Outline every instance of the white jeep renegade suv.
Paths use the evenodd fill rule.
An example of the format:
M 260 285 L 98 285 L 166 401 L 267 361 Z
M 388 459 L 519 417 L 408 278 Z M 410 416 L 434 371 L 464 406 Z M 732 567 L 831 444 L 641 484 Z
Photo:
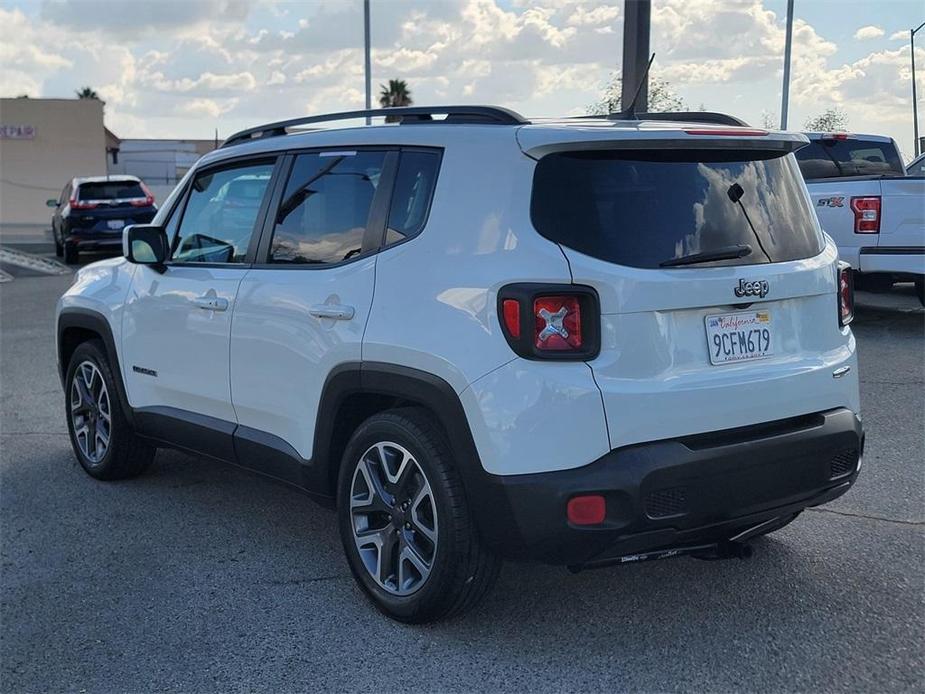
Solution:
M 386 114 L 357 112 L 273 123 L 237 134 L 197 162 L 150 224 L 125 229 L 124 257 L 86 266 L 58 304 L 57 341 L 71 440 L 81 466 L 98 479 L 126 478 L 144 471 L 161 445 L 240 464 L 297 487 L 337 508 L 346 557 L 356 579 L 378 608 L 402 622 L 432 621 L 468 608 L 490 589 L 502 558 L 529 559 L 581 568 L 687 554 L 716 557 L 747 556 L 749 539 L 786 525 L 804 509 L 835 499 L 855 482 L 863 449 L 849 273 L 838 266 L 837 249 L 820 229 L 792 152 L 808 142 L 803 135 L 757 130 L 722 114 L 658 114 L 530 122 L 500 107 L 392 108 L 389 124 L 288 132 L 313 123 Z

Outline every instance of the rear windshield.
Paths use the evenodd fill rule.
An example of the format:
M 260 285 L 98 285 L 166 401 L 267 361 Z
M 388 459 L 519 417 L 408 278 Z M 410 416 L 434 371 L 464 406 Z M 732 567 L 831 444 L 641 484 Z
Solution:
M 851 137 L 847 139 L 827 139 L 813 140 L 795 153 L 805 180 L 864 175 L 906 175 L 897 149 L 892 142 L 881 142 Z
M 78 200 L 106 200 L 132 198 L 143 198 L 147 196 L 138 182 L 130 181 L 115 181 L 111 182 L 93 182 L 80 184 L 78 190 Z
M 534 226 L 546 238 L 593 257 L 623 265 L 644 268 L 673 266 L 738 265 L 788 261 L 812 257 L 822 251 L 822 240 L 798 170 L 792 158 L 778 153 L 703 151 L 612 151 L 553 153 L 541 159 L 536 168 L 531 209 Z

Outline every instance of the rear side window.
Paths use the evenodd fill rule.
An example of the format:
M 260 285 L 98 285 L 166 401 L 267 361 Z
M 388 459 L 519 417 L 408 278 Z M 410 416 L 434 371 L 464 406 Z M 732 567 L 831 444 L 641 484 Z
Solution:
M 116 182 L 92 182 L 79 184 L 77 199 L 81 201 L 94 200 L 107 200 L 137 198 L 145 198 L 146 195 L 139 182 L 127 181 L 120 181 Z
M 824 246 L 797 167 L 791 156 L 773 153 L 696 150 L 682 151 L 609 151 L 554 153 L 540 159 L 535 172 L 531 211 L 534 226 L 544 237 L 592 257 L 627 266 L 647 268 L 682 265 L 694 255 L 736 255 L 725 259 L 696 260 L 696 266 L 753 264 L 797 260 L 817 255 Z
M 370 211 L 379 182 L 386 153 L 382 151 L 358 151 L 354 152 L 327 152 L 303 154 L 296 158 L 277 213 L 270 251 L 270 262 L 294 264 L 330 264 L 344 261 L 360 253 Z
M 895 145 L 891 142 L 872 141 L 850 136 L 846 139 L 818 139 L 797 151 L 796 155 L 802 174 L 806 180 L 864 175 L 905 175 L 903 165 Z
M 437 152 L 412 151 L 401 153 L 391 201 L 386 236 L 386 245 L 394 244 L 418 234 L 425 225 L 435 186 L 441 156 Z

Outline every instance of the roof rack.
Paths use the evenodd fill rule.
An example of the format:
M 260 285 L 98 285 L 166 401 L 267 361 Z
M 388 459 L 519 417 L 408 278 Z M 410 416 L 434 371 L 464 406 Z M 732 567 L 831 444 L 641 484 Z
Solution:
M 635 113 L 628 111 L 622 111 L 609 114 L 580 116 L 576 118 L 583 119 L 634 120 L 648 120 L 669 121 L 723 125 L 741 127 L 749 127 L 748 123 L 734 116 L 717 112 L 702 111 L 686 112 L 655 112 Z
M 304 117 L 271 123 L 240 131 L 232 135 L 223 142 L 220 149 L 258 139 L 286 135 L 289 128 L 310 124 L 362 118 L 385 117 L 401 123 L 426 123 L 433 122 L 446 124 L 451 123 L 485 124 L 504 125 L 521 125 L 530 123 L 519 114 L 506 108 L 493 106 L 464 105 L 460 106 L 426 107 L 402 107 L 352 111 Z M 435 121 L 433 115 L 446 115 L 445 119 Z

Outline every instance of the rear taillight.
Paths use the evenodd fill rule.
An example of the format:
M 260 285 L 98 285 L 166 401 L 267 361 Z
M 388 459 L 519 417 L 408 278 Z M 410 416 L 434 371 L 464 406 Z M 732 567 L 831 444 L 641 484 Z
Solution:
M 838 276 L 838 294 L 839 316 L 839 326 L 847 326 L 853 319 L 854 315 L 854 299 L 853 276 L 851 268 L 847 264 L 839 263 Z
M 533 301 L 534 330 L 533 334 L 535 349 L 543 351 L 581 350 L 582 345 L 581 318 L 580 302 L 576 296 L 569 295 L 540 296 Z
M 600 313 L 597 295 L 590 287 L 571 285 L 514 284 L 504 287 L 499 293 L 498 313 L 505 337 L 516 354 L 529 359 L 559 359 L 582 360 L 594 358 L 599 351 Z
M 869 196 L 867 197 L 852 197 L 850 200 L 850 205 L 854 215 L 854 233 L 873 234 L 880 233 L 880 222 L 881 200 L 880 196 Z
M 69 205 L 72 209 L 81 210 L 85 210 L 92 209 L 96 208 L 98 204 L 94 202 L 87 202 L 78 200 L 75 198 L 71 198 L 69 201 Z
M 156 202 L 152 193 L 145 183 L 140 182 L 140 186 L 145 194 L 145 198 L 132 199 L 130 202 L 131 205 L 137 207 L 143 207 L 152 206 Z

